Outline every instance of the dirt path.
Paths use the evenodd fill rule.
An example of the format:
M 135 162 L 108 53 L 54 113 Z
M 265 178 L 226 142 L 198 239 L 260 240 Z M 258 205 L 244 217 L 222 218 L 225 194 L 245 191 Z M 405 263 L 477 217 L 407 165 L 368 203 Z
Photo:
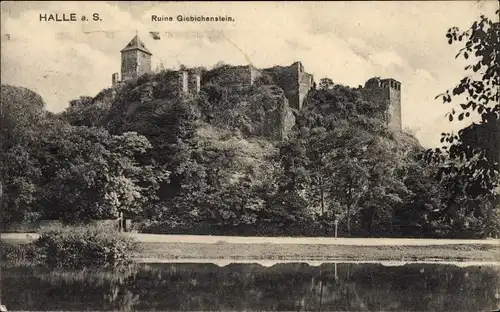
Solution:
M 184 243 L 207 244 L 219 244 L 223 243 L 236 244 L 266 244 L 319 245 L 332 245 L 355 246 L 418 246 L 463 245 L 487 245 L 500 247 L 500 239 L 490 239 L 476 240 L 470 239 L 466 240 L 462 239 L 420 239 L 398 238 L 342 238 L 320 237 L 256 237 L 193 235 L 161 235 L 155 234 L 125 233 L 141 242 L 148 243 Z M 0 239 L 5 240 L 10 240 L 29 241 L 37 239 L 39 235 L 32 233 L 0 233 Z
M 287 244 L 300 245 L 304 244 L 321 245 L 369 246 L 420 246 L 443 245 L 496 245 L 500 247 L 500 240 L 496 239 L 474 240 L 444 239 L 417 239 L 395 238 L 342 238 L 320 237 L 250 237 L 228 236 L 211 236 L 179 235 L 168 235 L 140 234 L 133 233 L 129 234 L 141 242 L 186 243 L 211 244 L 218 243 L 245 244 Z

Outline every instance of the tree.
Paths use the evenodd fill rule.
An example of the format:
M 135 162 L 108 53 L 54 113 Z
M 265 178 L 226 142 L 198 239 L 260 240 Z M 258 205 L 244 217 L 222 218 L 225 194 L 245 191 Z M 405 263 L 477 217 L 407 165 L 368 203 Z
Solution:
M 281 148 L 281 161 L 284 172 L 280 184 L 283 189 L 300 194 L 308 201 L 311 208 L 319 208 L 320 215 L 333 221 L 333 215 L 341 221 L 348 234 L 353 233 L 353 221 L 358 220 L 360 214 L 367 214 L 367 228 L 373 229 L 373 225 L 385 215 L 384 228 L 379 226 L 379 234 L 389 230 L 394 209 L 406 198 L 407 194 L 402 178 L 397 172 L 404 160 L 400 155 L 399 146 L 389 138 L 389 134 L 384 127 L 382 116 L 375 103 L 365 101 L 357 91 L 341 86 L 334 86 L 330 89 L 320 89 L 311 93 L 305 109 L 298 116 L 294 137 Z
M 141 215 L 144 208 L 154 199 L 159 184 L 169 177 L 167 172 L 161 168 L 154 168 L 150 166 L 141 166 L 136 160 L 152 147 L 146 138 L 135 133 L 125 133 L 119 136 L 110 135 L 105 129 L 82 127 L 76 127 L 58 121 L 46 124 L 46 130 L 34 144 L 34 154 L 41 166 L 43 175 L 40 185 L 36 204 L 40 209 L 44 217 L 60 219 L 69 222 L 87 221 L 92 219 L 113 218 L 118 216 L 119 212 L 124 212 L 126 216 L 131 217 Z
M 7 85 L 1 85 L 0 136 L 1 134 L 0 146 L 0 150 L 4 151 L 26 138 L 32 135 L 31 129 L 45 116 L 45 104 L 41 96 L 34 92 L 26 88 Z
M 166 68 L 163 61 L 160 61 L 158 65 L 156 66 L 155 71 L 158 72 L 165 70 Z
M 328 78 L 324 77 L 326 78 L 321 78 L 319 84 L 319 89 L 323 89 L 325 90 L 333 88 L 334 84 L 332 79 Z
M 7 225 L 16 222 L 21 222 L 27 217 L 32 210 L 33 203 L 37 200 L 38 182 L 42 177 L 42 173 L 38 160 L 33 157 L 33 152 L 25 145 L 17 144 L 1 154 L 2 160 L 0 164 L 2 194 L 1 197 L 1 209 L 0 213 L 2 224 Z
M 222 68 L 228 66 L 228 64 L 226 64 L 226 63 L 222 61 L 218 61 L 217 63 L 213 65 L 212 70 Z
M 7 85 L 1 85 L 0 133 L 0 159 L 0 185 L 2 189 L 1 202 L 2 206 L 0 212 L 2 224 L 22 221 L 30 210 L 32 204 L 36 198 L 36 184 L 41 175 L 40 167 L 37 161 L 30 152 L 29 145 L 30 140 L 39 134 L 39 123 L 45 119 L 45 104 L 41 96 L 29 89 Z
M 102 122 L 106 116 L 110 108 L 109 98 L 105 99 L 95 100 L 94 98 L 87 96 L 82 96 L 78 99 L 74 99 L 69 102 L 69 107 L 64 111 L 60 115 L 61 118 L 66 121 L 75 126 L 102 126 Z M 102 95 L 97 95 L 100 97 Z
M 458 53 L 456 57 L 461 56 L 472 63 L 465 67 L 466 75 L 453 89 L 439 95 L 445 103 L 464 100 L 452 108 L 448 115 L 449 121 L 460 120 L 477 116 L 479 121 L 460 130 L 458 134 L 442 133 L 441 143 L 445 143 L 441 149 L 429 150 L 424 154 L 427 160 L 441 164 L 438 177 L 450 192 L 449 202 L 445 213 L 449 215 L 455 215 L 465 206 L 464 214 L 479 217 L 485 214 L 492 215 L 492 209 L 500 207 L 500 109 L 499 101 L 500 73 L 500 66 L 498 61 L 500 57 L 500 22 L 491 20 L 483 15 L 479 20 L 474 22 L 470 28 L 465 31 L 461 31 L 456 27 L 451 27 L 446 35 L 449 44 L 460 42 L 465 45 Z

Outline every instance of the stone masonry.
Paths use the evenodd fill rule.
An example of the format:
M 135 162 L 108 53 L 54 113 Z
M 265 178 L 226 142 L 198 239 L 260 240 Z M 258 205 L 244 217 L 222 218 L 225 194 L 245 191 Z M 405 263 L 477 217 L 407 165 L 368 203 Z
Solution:
M 382 79 L 375 77 L 370 79 L 365 83 L 365 87 L 361 89 L 365 97 L 365 98 L 379 103 L 384 111 L 386 112 L 385 116 L 389 129 L 394 132 L 401 132 L 402 130 L 401 92 L 401 83 L 396 80 L 391 78 L 386 79 Z

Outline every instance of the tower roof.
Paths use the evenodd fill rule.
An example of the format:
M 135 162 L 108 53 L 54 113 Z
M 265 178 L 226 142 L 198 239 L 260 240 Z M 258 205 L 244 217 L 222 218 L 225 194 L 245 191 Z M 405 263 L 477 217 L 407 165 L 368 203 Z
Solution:
M 121 52 L 123 52 L 135 50 L 139 50 L 144 52 L 150 55 L 152 55 L 152 53 L 147 49 L 145 45 L 140 39 L 137 34 L 127 45 L 126 47 L 121 50 Z

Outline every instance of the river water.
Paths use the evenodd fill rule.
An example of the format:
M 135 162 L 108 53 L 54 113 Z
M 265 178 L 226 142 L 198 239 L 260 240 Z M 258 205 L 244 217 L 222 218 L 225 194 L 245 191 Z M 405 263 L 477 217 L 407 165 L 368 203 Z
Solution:
M 70 271 L 53 270 L 37 267 L 24 267 L 3 265 L 1 280 L 1 299 L 10 311 L 20 310 L 43 311 L 53 310 L 76 311 L 133 311 L 142 310 L 169 311 L 173 310 L 196 311 L 378 311 L 495 311 L 500 307 L 500 265 L 482 265 L 462 266 L 438 264 L 409 264 L 393 266 L 379 264 L 333 263 L 317 265 L 302 263 L 284 263 L 267 266 L 249 263 L 240 263 L 221 266 L 211 263 L 155 263 L 135 265 L 118 271 L 96 271 L 92 270 Z

